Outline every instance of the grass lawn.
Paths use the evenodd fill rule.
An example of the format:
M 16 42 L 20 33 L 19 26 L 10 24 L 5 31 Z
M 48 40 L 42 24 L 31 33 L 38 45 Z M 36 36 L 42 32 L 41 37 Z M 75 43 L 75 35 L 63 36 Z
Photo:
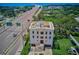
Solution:
M 53 54 L 58 55 L 67 55 L 68 54 L 68 50 L 72 45 L 71 41 L 68 39 L 62 39 L 55 41 L 58 43 L 59 47 L 59 49 L 53 49 Z
M 50 17 L 46 17 L 45 15 L 44 19 L 45 21 L 49 21 L 55 23 L 61 23 L 61 20 L 59 19 L 54 18 Z
M 75 38 L 79 43 L 79 37 L 76 36 Z
M 21 53 L 21 55 L 28 55 L 30 48 L 29 40 L 28 42 L 24 47 Z
M 66 53 L 68 52 L 63 52 L 63 50 L 53 49 L 53 55 L 68 55 Z
M 56 10 L 52 10 L 44 11 L 43 12 L 42 14 L 42 11 L 40 15 L 41 17 L 44 21 L 54 22 L 53 23 L 55 27 L 55 32 L 57 32 L 55 34 L 57 38 L 56 39 L 54 43 L 56 44 L 54 44 L 55 46 L 52 50 L 53 54 L 56 55 L 68 55 L 68 48 L 69 50 L 71 46 L 73 46 L 71 42 L 66 35 L 67 34 L 68 35 L 71 31 L 70 32 L 71 28 L 72 30 L 71 25 L 72 27 L 77 26 L 75 19 L 74 21 L 74 16 L 76 15 L 72 15 L 73 13 L 66 15 L 67 14 L 64 14 L 68 12 L 64 11 L 64 9 L 60 9 Z M 48 14 L 52 16 L 46 16 L 44 15 L 43 17 L 43 13 L 44 14 Z M 52 13 L 46 13 L 49 11 L 54 12 Z M 78 41 L 79 41 L 79 38 L 77 37 L 76 37 Z M 64 32 L 64 36 L 63 34 Z M 55 26 L 55 25 L 56 25 L 57 26 Z M 60 30 L 60 31 L 59 32 L 59 30 Z M 63 32 L 60 32 L 61 31 Z M 61 36 L 58 36 L 59 35 Z M 66 37 L 65 38 L 65 36 L 66 36 Z
M 23 49 L 21 53 L 21 55 L 28 55 L 30 48 L 29 39 L 29 35 L 28 33 L 25 37 L 26 42 Z
M 65 50 L 66 49 L 71 47 L 72 45 L 70 40 L 68 39 L 60 39 L 62 40 L 57 40 L 58 43 L 61 49 L 64 49 L 62 48 L 63 46 Z

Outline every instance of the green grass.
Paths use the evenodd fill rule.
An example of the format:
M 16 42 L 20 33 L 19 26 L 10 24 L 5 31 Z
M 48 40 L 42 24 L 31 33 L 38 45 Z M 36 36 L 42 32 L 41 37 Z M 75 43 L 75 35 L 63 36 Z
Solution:
M 62 49 L 70 48 L 72 45 L 69 39 L 60 39 L 62 40 L 57 40 L 58 43 L 61 49 Z M 64 47 L 65 48 L 63 48 L 63 47 Z
M 53 54 L 56 55 L 68 55 L 68 49 L 72 46 L 73 46 L 71 42 L 68 38 L 67 35 L 69 35 L 72 31 L 71 32 L 72 29 L 73 28 L 75 28 L 73 27 L 78 25 L 75 19 L 74 20 L 75 15 L 72 13 L 68 14 L 65 10 L 64 12 L 64 9 L 52 10 L 54 9 L 46 11 L 44 9 L 40 14 L 41 17 L 39 17 L 44 21 L 54 22 L 53 23 L 55 27 L 55 32 L 56 39 L 54 43 L 55 43 L 55 46 L 52 50 Z M 52 15 L 50 16 L 44 16 L 46 15 L 43 16 L 43 14 L 48 14 L 48 13 L 47 12 L 49 11 L 54 12 L 53 14 L 49 14 L 49 15 Z M 79 39 L 77 35 L 76 39 L 79 41 Z M 66 12 L 67 14 L 68 15 L 65 14 Z M 62 32 L 63 33 L 60 32 L 61 30 Z M 72 28 L 70 27 L 72 26 Z M 56 25 L 57 26 L 55 26 L 55 25 Z M 60 31 L 59 32 L 59 30 L 60 30 Z M 41 15 L 42 15 L 42 16 L 41 16 Z
M 63 50 L 53 49 L 53 55 L 64 55 L 62 54 L 67 55 L 66 52 L 61 51 Z
M 79 43 L 79 37 L 75 37 L 75 38 Z
M 29 34 L 28 34 L 24 36 L 26 37 L 25 38 L 26 42 L 23 49 L 21 53 L 21 55 L 28 55 L 30 49 L 29 38 Z
M 45 21 L 49 21 L 55 23 L 61 23 L 61 20 L 59 19 L 54 18 L 45 16 L 44 19 Z
M 69 39 L 60 39 L 55 42 L 58 43 L 59 47 L 59 49 L 55 48 L 54 50 L 53 48 L 53 54 L 58 55 L 67 55 L 68 54 L 68 50 L 72 45 L 72 44 Z
M 28 55 L 30 47 L 29 41 L 24 47 L 21 53 L 21 55 Z

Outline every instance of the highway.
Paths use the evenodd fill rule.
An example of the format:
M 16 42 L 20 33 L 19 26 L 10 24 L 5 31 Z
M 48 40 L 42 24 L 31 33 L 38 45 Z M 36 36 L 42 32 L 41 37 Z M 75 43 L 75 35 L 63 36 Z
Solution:
M 29 26 L 33 19 L 33 16 L 35 13 L 39 8 L 40 7 L 33 7 L 31 10 L 27 11 L 20 16 L 16 17 L 16 20 L 14 22 L 13 26 L 12 26 L 8 29 L 4 31 L 4 32 L 0 34 L 0 54 L 2 55 L 7 54 L 11 54 L 12 55 L 16 53 L 17 49 L 18 49 L 20 44 L 20 40 L 23 40 L 21 36 L 24 36 L 22 35 L 26 34 L 27 30 L 29 27 Z M 17 22 L 20 22 L 21 24 L 20 28 L 19 26 L 18 28 L 15 23 Z M 13 34 L 17 34 L 14 38 Z

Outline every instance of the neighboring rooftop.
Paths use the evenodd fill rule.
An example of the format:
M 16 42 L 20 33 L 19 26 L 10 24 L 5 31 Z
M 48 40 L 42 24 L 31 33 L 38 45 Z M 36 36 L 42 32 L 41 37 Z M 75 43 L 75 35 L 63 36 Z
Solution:
M 32 22 L 29 28 L 30 29 L 38 29 L 36 28 L 41 29 L 39 28 L 44 29 L 54 29 L 53 23 L 52 22 L 42 21 L 35 21 L 33 22 Z

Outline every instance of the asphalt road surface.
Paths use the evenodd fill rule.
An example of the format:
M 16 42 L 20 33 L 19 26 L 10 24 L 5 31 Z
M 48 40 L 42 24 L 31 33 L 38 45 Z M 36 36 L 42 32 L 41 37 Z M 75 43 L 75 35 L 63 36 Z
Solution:
M 16 50 L 17 52 L 18 47 L 20 44 L 20 39 L 23 39 L 21 38 L 17 39 L 17 37 L 22 35 L 26 33 L 26 32 L 29 27 L 29 26 L 33 19 L 33 16 L 35 13 L 39 8 L 37 7 L 33 7 L 31 10 L 27 11 L 20 16 L 18 17 L 16 17 L 16 19 L 13 26 L 12 26 L 8 29 L 4 31 L 4 32 L 0 34 L 0 54 L 15 54 Z M 18 28 L 15 23 L 17 22 L 20 22 L 21 24 L 20 28 L 19 26 Z M 12 35 L 17 34 L 14 36 Z

